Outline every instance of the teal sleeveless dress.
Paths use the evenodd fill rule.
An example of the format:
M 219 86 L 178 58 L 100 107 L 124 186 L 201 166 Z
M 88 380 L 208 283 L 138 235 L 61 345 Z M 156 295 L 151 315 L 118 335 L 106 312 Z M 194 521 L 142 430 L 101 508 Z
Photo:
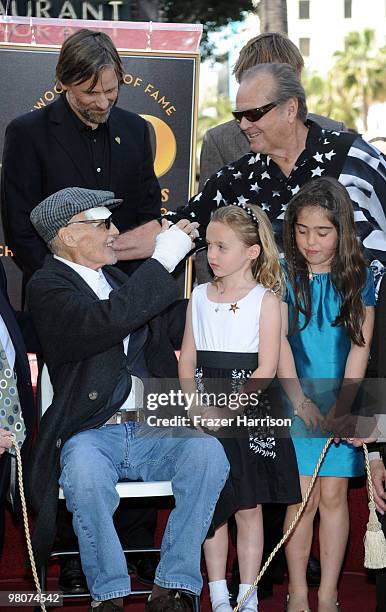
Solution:
M 297 371 L 304 393 L 317 404 L 323 415 L 327 413 L 335 400 L 344 374 L 346 362 L 351 346 L 351 342 L 343 326 L 331 326 L 340 311 L 341 299 L 331 279 L 330 273 L 314 274 L 310 283 L 312 311 L 310 322 L 303 330 L 288 337 L 293 354 Z M 326 435 L 322 431 L 310 434 L 301 418 L 295 416 L 291 430 L 300 475 L 311 476 L 326 440 Z M 333 476 L 344 477 L 359 476 L 363 474 L 363 452 L 343 441 L 338 444 L 332 443 L 322 463 L 318 476 Z M 375 296 L 373 276 L 368 269 L 366 284 L 362 292 L 362 299 L 366 306 L 375 306 Z M 293 322 L 295 310 L 294 288 L 287 282 L 287 291 L 284 299 L 288 306 L 289 330 Z M 300 313 L 299 328 L 304 324 L 304 315 Z

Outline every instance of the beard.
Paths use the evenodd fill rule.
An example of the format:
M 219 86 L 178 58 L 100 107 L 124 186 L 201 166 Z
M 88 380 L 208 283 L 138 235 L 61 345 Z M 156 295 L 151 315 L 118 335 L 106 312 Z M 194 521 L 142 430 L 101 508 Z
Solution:
M 84 120 L 85 119 L 89 123 L 96 124 L 100 124 L 104 123 L 108 120 L 110 113 L 113 104 L 111 104 L 109 108 L 105 111 L 101 112 L 96 111 L 76 105 L 75 108 Z
M 110 103 L 108 109 L 105 111 L 97 111 L 89 108 L 82 105 L 74 95 L 67 92 L 67 98 L 68 102 L 73 110 L 77 112 L 81 117 L 83 119 L 88 123 L 99 125 L 104 123 L 108 120 L 112 107 L 116 104 L 116 100 L 111 102 Z

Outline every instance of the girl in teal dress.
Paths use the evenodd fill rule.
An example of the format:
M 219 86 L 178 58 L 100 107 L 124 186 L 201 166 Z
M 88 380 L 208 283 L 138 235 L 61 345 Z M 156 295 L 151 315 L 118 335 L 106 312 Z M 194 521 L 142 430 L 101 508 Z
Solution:
M 349 385 L 351 379 L 362 379 L 366 370 L 373 327 L 375 297 L 372 276 L 362 256 L 356 234 L 352 205 L 347 190 L 334 179 L 326 177 L 311 181 L 300 190 L 290 202 L 286 211 L 284 228 L 285 272 L 287 279 L 287 292 L 282 307 L 282 345 L 278 374 L 294 409 L 293 435 L 303 496 L 307 488 L 335 414 L 337 400 L 354 387 Z M 337 611 L 337 585 L 346 547 L 349 528 L 347 496 L 348 477 L 363 474 L 363 459 L 361 451 L 342 441 L 331 445 L 323 462 L 309 502 L 286 548 L 289 578 L 288 612 L 309 611 L 306 572 L 312 540 L 314 516 L 319 508 L 320 520 L 320 545 L 321 581 L 318 593 L 318 612 Z M 293 521 L 298 505 L 291 505 L 287 509 L 286 528 Z

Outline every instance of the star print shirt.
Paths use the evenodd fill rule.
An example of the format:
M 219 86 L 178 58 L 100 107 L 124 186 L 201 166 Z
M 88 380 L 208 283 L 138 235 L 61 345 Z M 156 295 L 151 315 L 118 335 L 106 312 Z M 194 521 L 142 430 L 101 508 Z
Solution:
M 373 269 L 375 276 L 380 275 L 386 263 L 386 160 L 377 149 L 355 134 L 344 132 L 334 132 L 322 129 L 311 120 L 306 123 L 309 129 L 305 148 L 297 160 L 289 176 L 285 176 L 269 155 L 249 153 L 235 162 L 224 167 L 212 176 L 206 183 L 203 190 L 191 199 L 189 203 L 174 214 L 173 219 L 188 218 L 200 223 L 201 242 L 200 247 L 204 246 L 203 238 L 212 213 L 217 207 L 236 203 L 243 204 L 257 204 L 265 211 L 271 220 L 279 250 L 282 250 L 282 225 L 286 208 L 292 196 L 297 193 L 302 186 L 314 177 L 329 176 L 337 178 L 347 189 L 352 201 L 358 234 L 363 244 L 366 256 Z

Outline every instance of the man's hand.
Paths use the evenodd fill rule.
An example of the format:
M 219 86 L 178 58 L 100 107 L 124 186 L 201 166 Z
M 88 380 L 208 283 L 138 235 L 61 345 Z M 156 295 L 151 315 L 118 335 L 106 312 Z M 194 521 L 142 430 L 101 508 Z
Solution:
M 383 461 L 380 459 L 375 459 L 370 461 L 370 469 L 373 488 L 374 499 L 376 506 L 378 512 L 383 515 L 386 510 L 386 494 L 385 490 L 386 474 L 386 470 Z
M 356 447 L 360 447 L 364 443 L 368 444 L 374 442 L 383 437 L 382 432 L 378 429 L 376 419 L 374 416 L 370 417 L 365 417 L 354 415 L 347 415 L 339 418 L 331 419 L 331 421 L 327 421 L 326 431 L 332 431 L 334 435 L 334 440 L 337 444 L 342 439 Z
M 113 248 L 116 253 L 119 260 L 127 260 L 144 259 L 150 257 L 154 250 L 156 236 L 160 233 L 161 229 L 159 222 L 157 220 L 153 220 L 133 229 L 127 231 L 119 235 L 114 241 Z
M 354 439 L 354 435 L 357 430 L 358 416 L 356 415 L 352 415 L 349 411 L 345 414 L 338 414 L 337 403 L 334 403 L 325 416 L 325 420 L 323 428 L 324 432 L 334 434 L 334 442 L 338 443 L 341 439 L 345 439 L 350 436 Z
M 157 260 L 168 272 L 172 272 L 180 261 L 191 251 L 194 245 L 192 241 L 194 235 L 196 223 L 190 223 L 185 220 L 181 220 L 179 224 L 169 226 L 169 222 L 166 219 L 162 219 L 162 231 L 156 238 L 156 243 L 152 258 Z
M 362 444 L 369 444 L 377 441 L 376 437 L 372 438 L 341 438 L 344 440 L 355 447 L 360 447 L 364 445 Z M 338 438 L 339 442 L 340 438 Z
M 176 226 L 187 234 L 191 239 L 193 242 L 199 235 L 198 230 L 199 224 L 196 222 L 191 222 L 185 219 L 181 219 L 181 220 L 177 222 Z
M 11 436 L 12 436 L 11 432 L 3 429 L 4 428 L 0 428 L 0 454 L 1 456 L 4 452 L 12 447 L 12 440 Z
M 154 251 L 157 235 L 169 227 L 169 223 L 164 218 L 162 221 L 162 228 L 157 220 L 150 221 L 138 227 L 120 234 L 114 241 L 113 248 L 116 253 L 119 260 L 125 260 L 144 259 L 150 257 Z M 181 220 L 175 225 L 186 232 L 193 241 L 198 235 L 197 228 L 199 224 L 195 222 L 191 223 L 187 220 Z

